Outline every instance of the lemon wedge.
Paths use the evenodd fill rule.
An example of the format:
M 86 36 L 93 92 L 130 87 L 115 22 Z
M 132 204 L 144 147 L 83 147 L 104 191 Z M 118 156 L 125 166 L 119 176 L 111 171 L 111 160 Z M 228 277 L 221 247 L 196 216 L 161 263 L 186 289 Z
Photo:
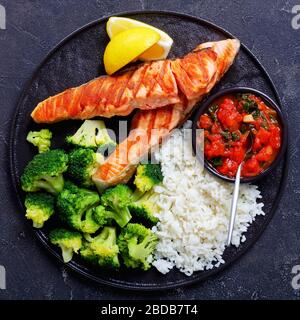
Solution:
M 143 61 L 157 60 L 160 59 L 166 59 L 169 52 L 173 43 L 173 39 L 166 33 L 161 30 L 142 22 L 133 19 L 120 17 L 111 17 L 108 21 L 106 27 L 107 32 L 111 40 L 117 35 L 122 32 L 129 29 L 141 27 L 148 28 L 157 32 L 160 36 L 160 40 L 154 45 L 139 56 L 139 59 Z
M 155 31 L 148 28 L 141 27 L 139 28 L 133 28 L 122 32 L 113 37 L 106 47 L 104 54 L 104 63 L 105 69 L 108 74 L 111 74 L 115 72 L 136 59 L 144 52 L 150 48 L 156 43 L 160 40 L 160 35 Z

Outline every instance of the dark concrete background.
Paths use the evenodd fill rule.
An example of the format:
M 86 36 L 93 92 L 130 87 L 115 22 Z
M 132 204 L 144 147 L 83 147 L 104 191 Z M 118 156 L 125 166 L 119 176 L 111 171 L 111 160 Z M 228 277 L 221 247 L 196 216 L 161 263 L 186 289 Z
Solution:
M 292 30 L 291 23 L 293 15 L 291 11 L 294 4 L 300 4 L 300 0 L 287 1 L 275 0 L 224 1 L 192 0 L 156 0 L 152 1 L 140 0 L 115 1 L 110 0 L 0 0 L 0 4 L 5 6 L 7 13 L 7 31 L 0 30 L 0 166 L 1 173 L 0 186 L 1 201 L 0 218 L 0 264 L 6 268 L 7 276 L 7 290 L 0 290 L 0 299 L 136 299 L 140 298 L 177 299 L 248 299 L 285 298 L 296 299 L 300 297 L 300 292 L 293 289 L 291 285 L 292 275 L 291 270 L 294 265 L 300 264 L 300 206 L 299 161 L 300 115 L 298 99 L 300 95 L 300 31 Z M 272 77 L 283 101 L 284 109 L 289 121 L 290 129 L 289 171 L 288 182 L 283 198 L 274 218 L 263 235 L 251 250 L 231 267 L 214 278 L 195 286 L 163 292 L 143 293 L 121 291 L 92 283 L 67 270 L 50 256 L 38 243 L 31 230 L 24 222 L 23 214 L 15 203 L 11 185 L 8 163 L 8 148 L 11 120 L 20 94 L 26 82 L 49 50 L 68 34 L 84 24 L 101 17 L 123 11 L 144 9 L 159 9 L 170 10 L 192 14 L 209 20 L 223 27 L 242 40 L 260 60 Z

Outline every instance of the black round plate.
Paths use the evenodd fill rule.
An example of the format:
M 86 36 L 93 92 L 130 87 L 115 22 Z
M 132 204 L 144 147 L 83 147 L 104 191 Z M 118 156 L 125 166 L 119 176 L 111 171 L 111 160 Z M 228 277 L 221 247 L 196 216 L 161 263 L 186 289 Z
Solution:
M 80 85 L 104 73 L 102 59 L 105 47 L 109 41 L 105 28 L 107 17 L 88 24 L 66 38 L 51 51 L 36 71 L 22 95 L 18 105 L 12 127 L 10 150 L 12 179 L 17 193 L 19 202 L 23 209 L 24 193 L 20 190 L 19 178 L 25 166 L 37 151 L 30 144 L 26 143 L 26 136 L 29 130 L 42 128 L 31 121 L 30 113 L 38 102 L 67 88 Z M 105 271 L 93 268 L 83 262 L 78 258 L 68 264 L 70 268 L 91 279 L 100 283 L 120 288 L 138 290 L 155 290 L 173 288 L 193 283 L 204 279 L 222 270 L 248 250 L 251 245 L 256 241 L 273 216 L 285 185 L 286 169 L 286 163 L 284 159 L 272 174 L 258 184 L 262 192 L 266 215 L 256 219 L 246 234 L 247 240 L 238 248 L 229 247 L 224 254 L 225 264 L 212 270 L 197 272 L 188 277 L 174 269 L 166 275 L 162 275 L 153 268 L 146 272 L 123 269 L 118 272 Z M 143 21 L 166 31 L 174 40 L 174 44 L 170 54 L 171 58 L 181 56 L 190 51 L 197 45 L 203 42 L 224 39 L 233 35 L 207 21 L 194 17 L 177 13 L 148 11 L 117 14 Z M 246 47 L 242 45 L 240 53 L 234 64 L 218 85 L 214 88 L 213 92 L 231 86 L 246 86 L 255 88 L 266 93 L 280 105 L 280 101 L 275 88 L 269 76 L 256 58 Z M 80 124 L 75 121 L 68 121 L 49 126 L 54 134 L 54 146 L 58 147 L 62 145 L 65 135 L 74 131 Z M 51 245 L 47 237 L 47 233 L 56 223 L 55 219 L 48 223 L 43 230 L 34 230 L 41 243 L 55 256 L 61 261 L 59 251 Z M 116 129 L 118 123 L 117 118 L 107 121 L 107 126 Z

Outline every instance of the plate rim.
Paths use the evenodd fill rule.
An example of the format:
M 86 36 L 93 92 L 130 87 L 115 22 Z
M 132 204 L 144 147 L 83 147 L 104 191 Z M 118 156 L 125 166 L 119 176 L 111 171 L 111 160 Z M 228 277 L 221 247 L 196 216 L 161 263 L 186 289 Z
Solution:
M 9 148 L 9 169 L 13 186 L 18 198 L 17 201 L 24 211 L 24 206 L 21 200 L 21 192 L 18 179 L 16 175 L 16 169 L 15 165 L 16 155 L 14 151 L 16 130 L 15 129 L 22 103 L 32 83 L 37 76 L 41 68 L 55 52 L 56 52 L 66 43 L 79 33 L 107 20 L 112 16 L 128 16 L 141 14 L 144 15 L 158 14 L 175 16 L 194 21 L 210 27 L 231 38 L 236 38 L 232 33 L 210 21 L 190 14 L 166 10 L 135 10 L 133 11 L 117 12 L 94 20 L 76 29 L 67 35 L 52 48 L 35 68 L 31 76 L 24 84 L 14 112 L 10 129 Z M 231 266 L 234 262 L 240 258 L 256 243 L 271 221 L 276 212 L 283 194 L 287 182 L 289 162 L 288 154 L 289 148 L 289 142 L 283 160 L 283 169 L 280 181 L 280 186 L 276 194 L 276 198 L 266 219 L 257 232 L 251 241 L 247 244 L 226 263 L 216 268 L 206 271 L 206 275 L 202 278 L 198 276 L 187 277 L 180 281 L 175 283 L 158 285 L 146 284 L 132 284 L 126 281 L 122 282 L 115 280 L 106 280 L 95 276 L 87 272 L 75 262 L 71 262 L 67 264 L 63 264 L 71 270 L 76 272 L 79 276 L 84 277 L 97 283 L 106 285 L 120 289 L 135 291 L 151 291 L 166 290 L 183 287 L 202 282 L 211 278 Z M 244 49 L 267 79 L 274 95 L 276 101 L 285 114 L 280 97 L 274 82 L 265 68 L 256 56 L 250 50 L 247 46 L 241 43 L 241 48 Z M 41 245 L 46 248 L 49 253 L 63 263 L 61 256 L 50 246 L 44 235 L 40 230 L 35 230 L 31 225 L 31 228 Z

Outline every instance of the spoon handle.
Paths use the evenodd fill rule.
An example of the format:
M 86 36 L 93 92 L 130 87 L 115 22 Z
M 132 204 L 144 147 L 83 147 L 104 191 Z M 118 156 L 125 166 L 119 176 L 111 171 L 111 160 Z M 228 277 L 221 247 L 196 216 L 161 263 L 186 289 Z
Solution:
M 228 247 L 231 243 L 233 230 L 234 228 L 235 220 L 236 216 L 238 199 L 239 193 L 240 181 L 241 171 L 243 163 L 241 163 L 238 168 L 236 175 L 234 188 L 232 202 L 231 201 L 230 220 L 228 232 L 227 241 L 227 245 Z

